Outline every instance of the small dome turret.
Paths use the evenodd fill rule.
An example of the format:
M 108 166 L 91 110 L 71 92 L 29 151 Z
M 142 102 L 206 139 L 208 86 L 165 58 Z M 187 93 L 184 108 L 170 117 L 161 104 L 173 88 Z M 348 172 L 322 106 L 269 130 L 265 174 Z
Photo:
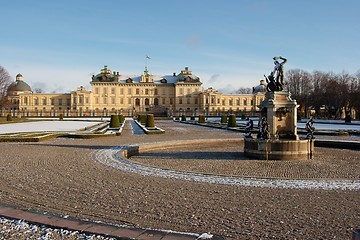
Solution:
M 264 92 L 266 92 L 266 89 L 265 80 L 260 80 L 260 84 L 258 86 L 254 87 L 253 88 L 253 93 Z
M 25 82 L 23 81 L 23 77 L 20 73 L 16 75 L 16 81 L 9 85 L 8 90 L 7 88 L 8 95 L 16 95 L 19 93 L 26 92 L 30 92 L 32 91 L 30 86 Z

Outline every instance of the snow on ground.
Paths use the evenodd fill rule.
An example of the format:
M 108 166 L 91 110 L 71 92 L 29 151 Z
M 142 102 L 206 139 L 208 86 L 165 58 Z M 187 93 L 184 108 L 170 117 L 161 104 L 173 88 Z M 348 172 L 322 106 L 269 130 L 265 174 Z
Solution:
M 175 179 L 179 179 L 194 182 L 203 182 L 207 183 L 229 185 L 259 187 L 280 188 L 303 189 L 341 190 L 360 190 L 360 180 L 344 180 L 308 179 L 304 180 L 290 179 L 255 178 L 248 178 L 228 176 L 214 175 L 205 174 L 190 172 L 165 169 L 138 164 L 120 157 L 119 152 L 125 149 L 125 147 L 114 147 L 110 149 L 105 149 L 97 150 L 94 154 L 95 159 L 99 162 L 105 165 L 122 171 L 136 173 L 145 176 L 152 176 Z
M 0 134 L 8 133 L 27 132 L 50 131 L 74 131 L 82 129 L 86 127 L 92 126 L 96 124 L 100 123 L 100 121 L 96 122 L 94 121 L 88 122 L 90 121 L 61 121 L 57 120 L 55 121 L 38 121 L 30 122 L 14 123 L 0 124 Z
M 115 240 L 115 238 L 108 237 L 104 237 L 99 235 L 79 233 L 78 231 L 70 231 L 62 229 L 50 228 L 43 225 L 39 225 L 31 224 L 25 221 L 21 220 L 13 220 L 0 217 L 0 236 L 1 236 L 7 239 L 39 239 L 43 240 L 58 239 L 72 239 L 95 240 Z

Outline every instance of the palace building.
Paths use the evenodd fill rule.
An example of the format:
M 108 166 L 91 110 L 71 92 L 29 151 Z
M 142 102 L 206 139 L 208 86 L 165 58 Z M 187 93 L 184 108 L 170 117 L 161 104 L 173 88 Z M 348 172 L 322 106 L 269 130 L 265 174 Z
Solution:
M 71 93 L 34 93 L 21 74 L 16 75 L 16 81 L 9 86 L 7 96 L 8 104 L 1 111 L 2 116 L 9 113 L 17 117 L 50 116 L 109 116 L 113 114 L 120 114 L 131 116 L 142 113 L 153 113 L 157 115 L 177 116 L 184 113 L 189 116 L 198 114 L 219 115 L 226 112 L 253 114 L 260 109 L 256 108 L 264 98 L 265 86 L 264 80 L 254 90 L 252 94 L 223 94 L 214 89 L 210 88 L 204 90 L 199 77 L 193 74 L 191 70 L 187 67 L 178 74 L 174 73 L 170 75 L 159 76 L 150 74 L 146 66 L 142 75 L 135 76 L 123 75 L 119 72 L 112 71 L 105 65 L 98 75 L 93 75 L 91 81 L 91 91 L 81 86 Z

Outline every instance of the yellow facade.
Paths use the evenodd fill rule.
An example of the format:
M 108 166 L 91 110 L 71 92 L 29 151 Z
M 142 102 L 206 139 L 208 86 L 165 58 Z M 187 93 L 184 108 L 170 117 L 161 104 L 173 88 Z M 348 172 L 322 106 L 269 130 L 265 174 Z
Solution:
M 62 114 L 65 116 L 108 116 L 112 114 L 122 114 L 130 116 L 141 113 L 150 112 L 161 115 L 176 115 L 183 114 L 192 115 L 202 113 L 212 115 L 219 114 L 223 112 L 246 112 L 251 114 L 258 110 L 256 107 L 264 97 L 264 93 L 260 92 L 252 94 L 222 94 L 211 88 L 203 90 L 200 78 L 195 75 L 187 67 L 178 74 L 161 76 L 151 75 L 146 68 L 142 75 L 138 76 L 132 76 L 122 75 L 118 72 L 113 72 L 105 66 L 97 75 L 92 77 L 91 86 L 91 90 L 81 87 L 71 93 L 59 94 L 54 94 L 34 93 L 31 91 L 15 91 L 14 88 L 8 94 L 8 98 L 11 103 L 7 109 L 3 109 L 2 114 L 6 111 L 11 111 L 13 115 L 22 116 L 58 116 Z M 25 84 L 19 77 L 18 85 Z

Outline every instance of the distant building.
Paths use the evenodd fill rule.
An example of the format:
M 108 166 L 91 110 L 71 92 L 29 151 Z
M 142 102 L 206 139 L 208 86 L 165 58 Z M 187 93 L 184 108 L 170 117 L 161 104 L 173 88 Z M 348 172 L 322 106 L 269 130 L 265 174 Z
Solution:
M 254 114 L 258 111 L 257 107 L 264 98 L 264 82 L 261 82 L 259 86 L 255 87 L 253 94 L 223 94 L 211 88 L 203 90 L 201 81 L 199 77 L 193 74 L 191 70 L 187 67 L 178 74 L 159 76 L 150 74 L 146 67 L 142 75 L 135 76 L 123 75 L 118 72 L 113 72 L 105 66 L 98 75 L 93 75 L 91 81 L 91 91 L 81 86 L 76 90 L 69 93 L 48 94 L 46 93 L 34 93 L 29 85 L 25 83 L 21 74 L 16 75 L 16 81 L 9 86 L 8 91 L 8 106 L 0 111 L 3 116 L 9 112 L 14 116 L 58 116 L 61 114 L 64 116 L 109 116 L 112 114 L 123 114 L 129 116 L 141 113 L 149 112 L 160 115 L 178 115 L 182 114 L 191 115 L 197 115 L 201 113 L 211 115 L 218 115 L 231 112 L 241 114 Z

